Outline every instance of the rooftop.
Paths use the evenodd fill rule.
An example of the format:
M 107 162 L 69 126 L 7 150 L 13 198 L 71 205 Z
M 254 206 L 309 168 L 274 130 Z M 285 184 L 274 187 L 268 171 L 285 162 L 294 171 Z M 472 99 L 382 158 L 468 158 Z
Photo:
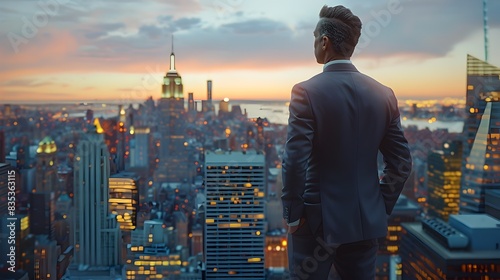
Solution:
M 463 215 L 450 215 L 450 221 L 452 219 L 459 223 L 460 223 L 467 227 L 471 229 L 493 229 L 500 228 L 500 221 L 488 215 L 484 214 L 465 214 Z
M 431 250 L 435 252 L 444 259 L 449 260 L 479 260 L 483 259 L 494 260 L 500 260 L 500 251 L 498 250 L 450 250 L 442 245 L 431 236 L 424 231 L 421 223 L 403 223 L 402 225 L 410 234 L 414 236 L 424 244 Z
M 262 165 L 265 161 L 265 156 L 263 153 L 259 153 L 253 150 L 243 151 L 222 151 L 208 151 L 205 153 L 206 159 L 206 165 L 215 164 L 219 165 L 224 164 L 230 166 L 240 165 L 257 164 Z

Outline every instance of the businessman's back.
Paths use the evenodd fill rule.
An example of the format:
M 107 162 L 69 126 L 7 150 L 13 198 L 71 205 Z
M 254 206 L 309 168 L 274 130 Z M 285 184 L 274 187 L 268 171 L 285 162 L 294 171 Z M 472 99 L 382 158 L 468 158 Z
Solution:
M 292 275 L 299 277 L 305 273 L 315 279 L 325 279 L 332 261 L 343 279 L 364 279 L 374 277 L 374 264 L 378 238 L 385 236 L 387 231 L 387 216 L 391 212 L 411 169 L 411 159 L 407 143 L 400 126 L 400 118 L 396 99 L 391 89 L 382 85 L 373 79 L 358 72 L 349 59 L 359 36 L 361 22 L 347 9 L 340 6 L 329 8 L 325 6 L 320 13 L 320 21 L 315 31 L 315 54 L 318 62 L 326 65 L 323 72 L 304 82 L 295 85 L 292 92 L 287 142 L 283 162 L 283 197 L 284 217 L 290 226 L 289 258 Z M 380 181 L 377 165 L 377 156 L 379 149 L 382 153 L 386 164 L 383 177 Z M 324 257 L 319 261 L 314 250 L 320 246 L 325 251 Z M 309 271 L 303 266 L 313 260 L 318 264 L 314 271 Z M 349 35 L 342 35 L 342 31 L 346 31 Z

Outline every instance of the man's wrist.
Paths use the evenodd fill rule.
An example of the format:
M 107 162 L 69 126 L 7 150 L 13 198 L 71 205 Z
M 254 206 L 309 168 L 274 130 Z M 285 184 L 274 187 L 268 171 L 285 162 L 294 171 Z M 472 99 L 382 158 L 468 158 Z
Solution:
M 287 223 L 288 226 L 298 226 L 300 223 L 300 219 L 299 219 L 295 221 L 290 223 Z

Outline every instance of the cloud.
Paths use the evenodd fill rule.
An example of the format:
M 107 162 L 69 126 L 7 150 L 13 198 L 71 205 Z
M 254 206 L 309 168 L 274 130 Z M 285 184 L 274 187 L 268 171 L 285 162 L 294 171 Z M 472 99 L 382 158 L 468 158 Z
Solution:
M 226 29 L 231 32 L 239 35 L 258 34 L 267 34 L 281 32 L 289 32 L 290 28 L 285 25 L 284 23 L 264 18 L 260 19 L 253 19 L 244 21 L 225 24 L 221 26 L 222 29 Z
M 464 0 L 454 0 L 432 1 L 424 0 L 420 1 L 402 1 L 399 7 L 400 12 L 392 15 L 386 5 L 373 6 L 361 16 L 363 23 L 362 36 L 358 45 L 358 52 L 360 56 L 375 57 L 406 55 L 413 55 L 417 57 L 439 57 L 444 56 L 452 50 L 454 46 L 465 40 L 475 32 L 483 28 L 482 7 L 479 2 Z M 500 14 L 500 3 L 490 1 L 490 14 Z M 489 27 L 500 27 L 500 19 L 496 17 L 490 17 Z

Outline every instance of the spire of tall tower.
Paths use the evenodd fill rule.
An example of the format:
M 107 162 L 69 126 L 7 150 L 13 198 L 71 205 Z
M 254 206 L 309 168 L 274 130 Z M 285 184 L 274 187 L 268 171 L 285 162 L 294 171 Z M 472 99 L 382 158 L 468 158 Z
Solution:
M 176 71 L 175 67 L 175 63 L 174 46 L 174 42 L 173 33 L 172 35 L 172 41 L 170 60 L 170 68 L 169 72 L 174 72 Z
M 487 12 L 488 12 L 487 4 L 487 0 L 483 0 L 483 20 L 484 36 L 484 40 L 485 58 L 485 62 L 488 62 L 488 16 Z

